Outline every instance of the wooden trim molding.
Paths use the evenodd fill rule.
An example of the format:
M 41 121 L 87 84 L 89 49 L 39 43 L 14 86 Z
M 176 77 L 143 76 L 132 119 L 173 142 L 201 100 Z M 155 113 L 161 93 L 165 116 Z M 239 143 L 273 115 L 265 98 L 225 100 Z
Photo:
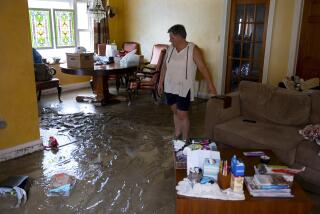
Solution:
M 269 70 L 270 54 L 272 38 L 273 25 L 273 21 L 275 12 L 275 0 L 270 0 L 269 8 L 268 21 L 267 31 L 265 48 L 264 61 L 263 66 L 263 70 L 262 83 L 267 83 Z
M 23 144 L 13 147 L 6 149 L 4 149 L 0 150 L 0 162 L 1 162 L 19 157 L 32 153 L 36 151 L 42 150 L 43 148 L 41 139 L 37 139 L 39 140 L 36 140 Z
M 226 71 L 227 61 L 228 47 L 229 27 L 231 11 L 231 0 L 225 0 L 225 4 L 223 10 L 223 14 L 227 14 L 222 18 L 221 37 L 221 46 L 220 51 L 221 49 L 220 56 L 220 63 L 218 67 L 219 68 L 217 86 L 217 90 L 218 94 L 225 94 L 225 85 Z
M 291 36 L 290 46 L 288 63 L 288 67 L 287 76 L 292 76 L 296 74 L 297 56 L 298 58 L 299 44 L 300 38 L 301 24 L 303 16 L 304 0 L 295 0 L 295 7 L 293 16 L 293 20 Z

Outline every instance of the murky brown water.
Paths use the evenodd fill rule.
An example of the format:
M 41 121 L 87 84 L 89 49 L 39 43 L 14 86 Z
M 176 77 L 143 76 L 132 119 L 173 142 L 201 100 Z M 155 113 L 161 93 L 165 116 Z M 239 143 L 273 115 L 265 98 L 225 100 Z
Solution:
M 164 105 L 154 105 L 150 97 L 146 95 L 136 99 L 133 105 L 129 107 L 124 103 L 104 107 L 96 108 L 89 104 L 79 104 L 74 102 L 72 98 L 68 99 L 64 98 L 65 102 L 59 105 L 56 101 L 41 102 L 40 107 L 40 120 L 42 141 L 47 142 L 49 136 L 55 136 L 61 146 L 57 152 L 47 151 L 42 151 L 0 164 L 0 180 L 9 176 L 21 174 L 30 176 L 33 180 L 27 203 L 20 209 L 3 209 L 10 206 L 10 202 L 2 201 L 0 213 L 145 213 L 175 213 L 175 183 L 171 147 L 169 142 L 173 132 L 171 114 L 168 107 Z M 76 184 L 68 197 L 48 197 L 48 187 L 51 176 L 61 172 L 67 173 L 76 177 Z M 193 126 L 191 132 L 195 137 L 202 133 L 203 115 L 205 104 L 196 103 L 191 114 Z

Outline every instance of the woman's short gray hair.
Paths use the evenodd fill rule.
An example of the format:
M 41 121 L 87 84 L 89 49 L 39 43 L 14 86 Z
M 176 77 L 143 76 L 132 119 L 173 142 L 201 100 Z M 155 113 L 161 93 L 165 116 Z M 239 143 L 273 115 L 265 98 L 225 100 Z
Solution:
M 179 35 L 185 39 L 186 39 L 187 34 L 186 31 L 186 30 L 184 26 L 180 24 L 176 24 L 169 28 L 168 33 L 173 33 L 171 34 Z

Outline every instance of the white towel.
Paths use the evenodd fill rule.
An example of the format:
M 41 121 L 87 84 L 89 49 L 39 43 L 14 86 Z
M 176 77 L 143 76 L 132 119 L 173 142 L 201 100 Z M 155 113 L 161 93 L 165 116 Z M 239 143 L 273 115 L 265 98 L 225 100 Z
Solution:
M 184 178 L 184 180 L 180 181 L 176 187 L 177 193 L 179 195 L 194 197 L 213 199 L 228 200 L 245 200 L 245 196 L 244 193 L 237 193 L 233 192 L 230 188 L 222 191 L 221 190 L 217 183 L 211 184 L 210 183 L 204 184 L 196 183 L 192 188 L 192 185 L 188 178 Z

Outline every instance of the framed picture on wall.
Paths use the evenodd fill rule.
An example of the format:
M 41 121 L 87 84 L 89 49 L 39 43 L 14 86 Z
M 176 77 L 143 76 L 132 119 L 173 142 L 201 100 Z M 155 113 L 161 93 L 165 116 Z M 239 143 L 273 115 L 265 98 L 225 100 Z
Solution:
M 29 12 L 30 32 L 31 32 L 32 46 L 33 48 L 42 49 L 49 48 L 53 48 L 53 44 L 51 22 L 51 13 L 50 9 L 29 8 Z
M 74 22 L 74 10 L 70 10 L 54 9 L 53 12 L 54 16 L 54 20 L 55 36 L 56 48 L 62 48 L 75 47 L 76 45 L 75 20 Z

